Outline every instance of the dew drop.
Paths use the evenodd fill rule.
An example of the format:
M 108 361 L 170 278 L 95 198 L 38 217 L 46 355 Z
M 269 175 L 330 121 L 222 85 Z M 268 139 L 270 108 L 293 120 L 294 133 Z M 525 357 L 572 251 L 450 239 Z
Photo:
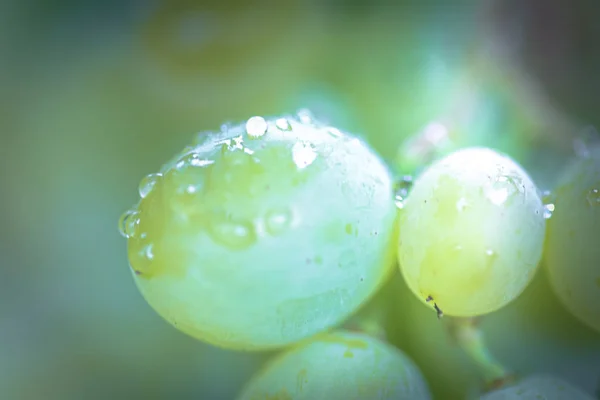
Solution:
M 548 205 L 544 205 L 543 216 L 546 219 L 550 219 L 552 216 L 555 209 L 555 208 L 554 204 L 546 204 Z
M 589 190 L 586 197 L 588 202 L 590 206 L 600 206 L 600 189 L 594 188 Z
M 317 154 L 314 145 L 306 141 L 299 141 L 301 142 L 296 142 L 292 148 L 292 157 L 294 162 L 298 168 L 302 169 L 308 166 L 313 163 L 317 156 Z
M 266 121 L 263 117 L 259 116 L 254 116 L 249 119 L 246 123 L 246 131 L 248 135 L 252 138 L 258 138 L 264 135 L 267 131 L 268 126 Z
M 289 131 L 292 129 L 291 126 L 290 122 L 285 118 L 280 118 L 276 120 L 275 124 L 278 129 L 282 131 Z
M 542 194 L 543 210 L 543 216 L 546 220 L 547 219 L 551 218 L 555 209 L 555 196 L 552 192 L 548 191 L 544 191 Z
M 184 169 L 187 167 L 205 167 L 210 165 L 214 163 L 214 160 L 211 160 L 200 157 L 200 155 L 196 153 L 190 153 L 181 158 L 175 165 L 175 169 L 180 170 Z
M 144 177 L 140 182 L 138 189 L 141 198 L 145 198 L 151 192 L 162 176 L 159 172 L 154 174 L 150 174 Z
M 140 252 L 142 256 L 146 258 L 147 260 L 151 260 L 154 258 L 153 245 L 151 244 L 147 244 L 149 245 L 144 246 Z
M 489 257 L 493 257 L 495 254 L 495 252 L 491 249 L 487 249 L 486 251 L 486 255 Z
M 500 206 L 512 197 L 524 192 L 525 188 L 520 178 L 514 176 L 504 175 L 499 175 L 491 185 L 491 189 L 488 192 L 488 197 L 493 204 Z
M 209 232 L 214 241 L 228 248 L 236 250 L 242 250 L 252 245 L 257 239 L 257 237 L 254 225 L 250 222 L 245 222 L 226 220 L 217 220 L 209 225 Z
M 398 195 L 396 195 L 395 198 L 395 204 L 398 209 L 402 209 L 404 208 L 404 204 L 405 200 L 402 196 Z
M 413 184 L 413 178 L 407 174 L 395 183 L 395 203 L 397 208 L 402 209 L 404 208 L 404 204 L 410 190 Z
M 343 135 L 340 130 L 334 127 L 328 127 L 327 129 L 327 133 L 331 136 L 335 138 L 341 138 Z
M 232 123 L 225 123 L 220 126 L 220 130 L 222 133 L 226 133 L 230 131 L 232 127 Z
M 313 123 L 313 117 L 311 113 L 308 109 L 302 109 L 298 111 L 297 115 L 299 120 L 304 124 L 309 124 Z
M 130 238 L 134 236 L 139 225 L 139 219 L 140 213 L 136 210 L 132 209 L 127 211 L 123 213 L 119 219 L 118 225 L 120 234 L 126 238 Z
M 286 231 L 290 227 L 292 218 L 292 214 L 290 210 L 286 208 L 276 209 L 268 211 L 265 217 L 265 225 L 267 232 L 271 235 L 276 236 L 281 234 Z

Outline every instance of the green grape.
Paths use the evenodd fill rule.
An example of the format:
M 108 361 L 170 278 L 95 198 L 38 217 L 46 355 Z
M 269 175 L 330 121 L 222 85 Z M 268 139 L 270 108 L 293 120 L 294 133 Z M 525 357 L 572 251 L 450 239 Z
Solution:
M 577 160 L 568 167 L 561 176 L 555 195 L 554 204 L 555 209 L 548 223 L 548 232 L 544 255 L 550 281 L 558 297 L 570 312 L 595 330 L 600 332 L 600 310 L 598 306 L 600 299 L 600 246 L 598 246 L 600 235 L 600 147 L 591 148 L 588 157 Z
M 417 366 L 398 349 L 367 335 L 340 331 L 325 334 L 289 350 L 279 355 L 253 377 L 239 396 L 239 400 L 268 399 L 325 400 L 392 399 L 396 400 L 405 399 L 417 400 L 430 398 L 429 389 Z
M 286 345 L 320 332 L 340 322 L 367 301 L 387 279 L 393 270 L 396 215 L 390 175 L 382 162 L 364 143 L 331 127 L 321 127 L 304 111 L 295 117 L 266 120 L 261 117 L 250 118 L 245 125 L 224 126 L 221 133 L 200 134 L 195 143 L 164 166 L 160 172 L 145 178 L 140 186 L 141 201 L 136 208 L 125 213 L 121 223 L 128 242 L 129 259 L 138 288 L 151 306 L 163 317 L 184 332 L 212 344 L 232 349 L 266 349 Z
M 545 230 L 544 207 L 535 185 L 525 171 L 511 159 L 487 148 L 468 148 L 453 153 L 429 166 L 417 179 L 402 207 L 400 219 L 399 257 L 400 267 L 408 286 L 417 297 L 449 315 L 469 317 L 485 314 L 501 308 L 517 297 L 525 288 L 534 275 L 541 256 Z
M 533 375 L 522 380 L 514 385 L 490 392 L 480 397 L 480 400 L 536 400 L 540 399 L 551 400 L 594 400 L 591 396 L 561 379 L 552 376 L 542 375 Z

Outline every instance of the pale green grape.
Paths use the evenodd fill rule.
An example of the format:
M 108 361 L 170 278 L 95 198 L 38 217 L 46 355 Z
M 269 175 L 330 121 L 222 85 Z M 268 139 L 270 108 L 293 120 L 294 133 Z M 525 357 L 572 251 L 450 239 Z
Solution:
M 477 316 L 497 310 L 516 298 L 525 288 L 534 275 L 541 256 L 545 230 L 544 207 L 534 183 L 523 169 L 511 159 L 487 148 L 470 148 L 457 151 L 431 165 L 418 177 L 403 206 L 400 219 L 399 257 L 400 267 L 409 287 L 422 301 L 437 305 L 445 314 L 456 316 Z
M 589 157 L 577 160 L 566 169 L 561 177 L 555 194 L 554 205 L 555 209 L 548 223 L 548 231 L 544 257 L 546 261 L 549 278 L 556 293 L 568 310 L 582 321 L 596 330 L 600 331 L 600 253 L 600 146 L 590 150 Z
M 539 375 L 533 375 L 522 380 L 515 384 L 483 395 L 479 400 L 537 400 L 541 399 L 548 400 L 593 400 L 592 397 L 581 390 L 562 380 L 553 376 Z
M 396 210 L 393 200 L 391 179 L 385 166 L 365 144 L 330 127 L 318 127 L 309 114 L 302 112 L 297 117 L 268 120 L 255 116 L 239 126 L 224 126 L 221 133 L 199 135 L 195 143 L 163 167 L 160 173 L 146 178 L 140 186 L 141 203 L 123 216 L 122 230 L 128 238 L 129 259 L 138 287 L 150 305 L 162 316 L 183 331 L 199 339 L 227 348 L 252 349 L 274 348 L 300 340 L 337 324 L 364 303 L 380 286 L 393 270 Z
M 418 400 L 430 398 L 428 387 L 416 365 L 398 349 L 367 335 L 340 331 L 325 334 L 282 353 L 254 376 L 245 388 L 239 398 L 241 400 L 266 399 L 322 400 L 350 400 L 403 399 Z

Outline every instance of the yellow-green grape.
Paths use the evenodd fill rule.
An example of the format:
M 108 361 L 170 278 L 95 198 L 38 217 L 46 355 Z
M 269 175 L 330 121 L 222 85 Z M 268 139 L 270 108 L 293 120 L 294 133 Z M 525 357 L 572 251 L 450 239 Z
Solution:
M 124 215 L 122 231 L 128 238 L 129 261 L 139 290 L 156 311 L 179 329 L 199 339 L 219 346 L 236 349 L 267 349 L 289 344 L 334 326 L 357 309 L 374 293 L 393 271 L 396 216 L 391 179 L 386 167 L 364 143 L 331 127 L 321 127 L 304 111 L 294 118 L 265 119 L 255 116 L 239 126 L 224 126 L 221 133 L 200 134 L 195 143 L 163 167 L 160 173 L 148 176 L 140 186 L 141 201 L 137 207 Z
M 552 376 L 542 375 L 534 375 L 524 379 L 516 384 L 483 395 L 479 400 L 536 400 L 540 399 L 549 400 L 594 400 L 591 396 L 561 379 Z
M 367 335 L 342 331 L 336 331 L 318 337 L 291 349 L 279 355 L 253 377 L 239 396 L 239 400 L 269 399 L 320 400 L 376 400 L 389 399 L 399 400 L 406 399 L 415 400 L 430 399 L 429 389 L 418 368 L 409 358 L 396 348 Z
M 559 184 L 555 193 L 554 211 L 548 223 L 548 230 L 544 256 L 549 278 L 556 294 L 570 312 L 595 330 L 600 332 L 600 164 L 600 147 L 595 147 L 589 153 L 588 157 L 577 160 L 569 166 L 559 180 Z
M 544 207 L 536 187 L 526 172 L 513 159 L 486 148 L 468 148 L 453 153 L 429 166 L 416 180 L 403 206 L 400 217 L 399 262 L 404 277 L 411 291 L 424 302 L 436 307 L 439 313 L 468 317 L 486 314 L 502 307 L 517 297 L 525 288 L 534 275 L 541 256 L 545 230 Z

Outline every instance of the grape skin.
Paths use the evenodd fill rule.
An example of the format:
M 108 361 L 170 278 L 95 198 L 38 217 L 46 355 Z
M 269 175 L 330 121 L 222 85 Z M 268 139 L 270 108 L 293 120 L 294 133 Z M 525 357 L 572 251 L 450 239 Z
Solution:
M 400 216 L 399 250 L 398 255 L 401 270 L 408 285 L 415 295 L 431 305 L 436 304 L 446 315 L 469 317 L 486 314 L 501 308 L 520 295 L 534 275 L 541 257 L 545 226 L 542 203 L 537 189 L 527 173 L 513 160 L 490 149 L 482 148 L 470 148 L 457 151 L 429 166 L 416 180 L 407 198 Z
M 600 332 L 600 261 L 600 248 L 599 244 L 600 232 L 600 146 L 592 149 L 588 158 L 577 160 L 567 167 L 560 179 L 555 195 L 555 210 L 548 224 L 548 232 L 544 255 L 549 278 L 555 292 L 561 301 L 571 313 L 587 325 Z
M 393 269 L 396 211 L 393 200 L 391 178 L 385 166 L 365 144 L 338 131 L 289 118 L 286 125 L 269 119 L 266 131 L 251 131 L 252 135 L 246 134 L 246 124 L 224 127 L 224 133 L 199 135 L 196 145 L 183 151 L 161 169 L 162 177 L 140 202 L 128 244 L 129 258 L 137 286 L 149 304 L 162 316 L 178 328 L 196 338 L 225 348 L 254 350 L 280 347 L 315 334 L 337 324 L 374 294 Z M 255 130 L 263 125 L 253 120 L 248 129 Z
M 429 389 L 416 365 L 398 349 L 367 335 L 342 331 L 325 334 L 282 353 L 252 378 L 239 396 L 238 400 L 267 399 L 347 400 L 404 399 L 419 400 L 430 399 Z
M 562 380 L 552 376 L 538 375 L 533 375 L 519 382 L 515 385 L 500 389 L 483 395 L 479 400 L 536 400 L 540 399 L 551 400 L 593 400 L 593 398 L 581 390 Z

